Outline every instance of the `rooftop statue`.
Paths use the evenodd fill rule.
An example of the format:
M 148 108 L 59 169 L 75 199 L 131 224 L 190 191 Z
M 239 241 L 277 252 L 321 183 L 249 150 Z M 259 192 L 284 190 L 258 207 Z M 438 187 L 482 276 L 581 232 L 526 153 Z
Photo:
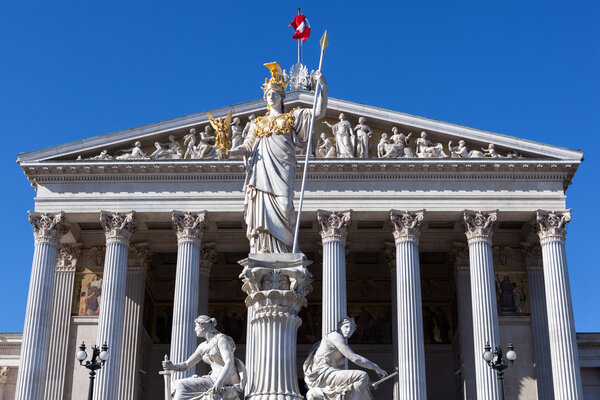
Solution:
M 400 158 L 404 157 L 409 158 L 414 158 L 415 156 L 412 150 L 409 145 L 409 141 L 413 133 L 406 135 L 400 133 L 397 127 L 392 127 L 392 135 L 386 144 L 386 142 L 380 142 L 383 156 L 382 154 L 378 157 L 383 158 Z M 379 155 L 379 145 L 378 147 L 378 155 Z
M 216 158 L 215 143 L 215 137 L 211 133 L 212 130 L 210 125 L 206 125 L 204 132 L 199 132 L 199 140 L 198 145 L 194 146 L 193 149 L 191 158 L 195 159 L 210 158 Z
M 231 130 L 231 143 L 232 141 L 231 147 L 234 148 L 239 146 L 243 141 L 243 132 L 244 128 L 242 127 L 240 118 L 238 117 L 234 117 L 232 121 Z
M 168 375 L 166 379 L 170 380 L 169 371 L 186 371 L 202 361 L 210 365 L 211 369 L 209 374 L 200 377 L 196 375 L 170 382 L 170 393 L 165 400 L 238 400 L 243 399 L 243 389 L 246 382 L 246 372 L 244 364 L 238 359 L 234 357 L 235 345 L 232 338 L 216 330 L 216 319 L 202 315 L 195 319 L 195 331 L 197 336 L 206 339 L 197 348 L 195 352 L 185 362 L 176 364 L 167 359 L 163 363 L 164 375 Z
M 326 121 L 322 122 L 330 128 L 331 128 L 336 140 L 336 149 L 338 158 L 354 158 L 354 145 L 355 141 L 354 136 L 354 132 L 350 123 L 345 118 L 345 116 L 342 112 L 339 116 L 339 121 L 333 125 Z
M 306 384 L 309 390 L 307 394 L 307 400 L 373 400 L 372 389 L 368 375 L 365 371 L 345 369 L 345 359 L 349 360 L 358 366 L 375 371 L 381 378 L 388 376 L 386 372 L 376 364 L 357 354 L 349 347 L 347 342 L 356 329 L 356 324 L 353 318 L 346 317 L 338 323 L 338 329 L 325 335 L 312 349 L 303 366 Z
M 180 145 L 177 141 L 174 135 L 169 135 L 169 143 L 162 144 L 156 141 L 155 144 L 156 150 L 150 155 L 150 159 L 154 160 L 161 159 L 179 159 L 183 158 L 183 153 Z
M 333 139 L 328 137 L 325 133 L 321 133 L 320 137 L 317 143 L 315 150 L 315 156 L 318 158 L 336 158 L 337 155 L 336 152 L 335 144 Z
M 232 117 L 233 110 L 230 110 L 225 118 L 214 118 L 211 114 L 207 112 L 208 117 L 211 125 L 215 131 L 215 145 L 217 152 L 217 156 L 224 152 L 227 152 L 227 149 L 232 146 L 230 132 Z
M 263 86 L 264 96 L 268 110 L 267 115 L 256 117 L 251 123 L 248 134 L 242 144 L 229 150 L 221 150 L 220 158 L 225 159 L 231 156 L 247 155 L 247 174 L 244 186 L 245 199 L 244 206 L 247 235 L 250 242 L 250 253 L 283 253 L 292 251 L 294 236 L 294 207 L 293 203 L 295 176 L 297 163 L 295 149 L 297 145 L 304 144 L 309 135 L 310 125 L 313 110 L 298 108 L 286 111 L 284 105 L 286 81 L 278 63 L 268 63 L 271 74 Z M 327 106 L 327 85 L 321 72 L 315 72 L 315 78 L 323 88 L 315 110 L 316 119 L 324 118 Z
M 190 133 L 184 136 L 184 146 L 186 146 L 186 150 L 183 159 L 187 159 L 193 155 L 194 149 L 196 141 L 196 130 L 195 128 L 191 128 L 189 132 L 191 132 Z
M 115 157 L 116 160 L 121 160 L 142 159 L 146 159 L 148 158 L 146 154 L 141 147 L 142 146 L 140 141 L 136 141 L 133 148 L 118 150 L 117 149 L 116 154 L 121 153 L 125 153 Z
M 460 140 L 457 147 L 453 147 L 453 142 L 449 140 L 448 147 L 452 158 L 483 158 L 484 154 L 480 151 L 474 150 L 469 151 L 467 148 L 464 140 Z
M 369 142 L 373 132 L 370 127 L 366 123 L 366 117 L 360 117 L 359 122 L 354 129 L 356 132 L 356 156 L 359 158 L 369 158 Z
M 420 138 L 416 142 L 416 151 L 417 157 L 422 158 L 447 158 L 448 156 L 444 151 L 442 143 L 433 144 L 427 137 L 427 132 L 422 132 Z

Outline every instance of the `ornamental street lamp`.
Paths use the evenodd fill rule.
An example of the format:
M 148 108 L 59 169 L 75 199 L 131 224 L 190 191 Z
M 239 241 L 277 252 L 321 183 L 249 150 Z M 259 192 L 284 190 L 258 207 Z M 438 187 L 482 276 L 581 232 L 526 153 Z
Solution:
M 92 346 L 93 353 L 92 354 L 91 360 L 84 362 L 87 358 L 87 354 L 85 351 L 86 347 L 83 341 L 77 353 L 76 357 L 80 364 L 90 370 L 89 377 L 90 381 L 88 395 L 88 400 L 93 400 L 93 393 L 94 381 L 96 373 L 95 371 L 100 369 L 109 358 L 108 347 L 105 341 L 101 349 L 97 345 Z
M 508 348 L 506 355 L 507 362 L 503 360 L 503 354 L 502 350 L 500 346 L 496 346 L 494 351 L 492 354 L 490 345 L 488 341 L 484 349 L 483 358 L 492 369 L 497 371 L 497 375 L 500 382 L 500 389 L 501 399 L 504 400 L 504 385 L 503 381 L 504 377 L 504 370 L 510 366 L 512 366 L 517 357 L 517 355 L 515 351 L 512 343 L 509 343 Z

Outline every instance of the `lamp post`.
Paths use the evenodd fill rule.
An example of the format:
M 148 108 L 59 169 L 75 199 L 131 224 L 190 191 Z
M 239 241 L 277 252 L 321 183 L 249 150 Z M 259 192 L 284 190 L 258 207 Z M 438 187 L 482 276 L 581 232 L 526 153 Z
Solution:
M 84 363 L 88 355 L 85 351 L 86 347 L 83 341 L 77 353 L 76 357 L 80 364 L 90 370 L 89 377 L 90 381 L 88 395 L 88 400 L 93 400 L 93 393 L 94 381 L 96 373 L 95 371 L 100 369 L 109 358 L 108 347 L 106 342 L 102 345 L 101 350 L 97 345 L 92 346 L 92 355 L 91 360 L 89 360 Z
M 512 343 L 509 343 L 508 348 L 506 355 L 506 361 L 503 360 L 503 354 L 502 350 L 500 346 L 496 346 L 494 351 L 492 354 L 490 345 L 487 341 L 482 357 L 492 369 L 497 371 L 497 375 L 500 382 L 500 389 L 501 399 L 504 400 L 504 385 L 503 381 L 504 377 L 504 370 L 510 366 L 512 366 L 517 357 L 517 355 L 515 351 Z

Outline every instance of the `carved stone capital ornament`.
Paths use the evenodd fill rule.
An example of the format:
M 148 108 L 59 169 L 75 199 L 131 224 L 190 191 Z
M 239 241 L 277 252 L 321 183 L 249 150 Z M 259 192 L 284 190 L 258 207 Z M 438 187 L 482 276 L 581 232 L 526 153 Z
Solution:
M 147 273 L 149 269 L 152 257 L 152 252 L 149 247 L 147 243 L 135 243 L 130 245 L 128 255 L 128 269 L 142 272 Z
M 58 251 L 57 261 L 56 265 L 56 269 L 60 271 L 70 271 L 74 270 L 77 263 L 78 258 L 81 253 L 81 244 L 77 245 L 61 244 Z
M 320 233 L 323 242 L 337 240 L 345 242 L 351 221 L 351 210 L 341 211 L 333 211 L 317 210 L 317 219 L 321 229 Z
M 493 232 L 492 228 L 494 223 L 497 219 L 497 210 L 489 211 L 476 211 L 464 210 L 464 221 L 466 228 L 466 236 L 469 243 L 479 241 L 486 241 L 491 244 Z
M 543 265 L 542 251 L 539 243 L 535 243 L 530 245 L 526 244 L 522 245 L 521 251 L 522 253 L 525 265 L 528 270 L 533 269 L 541 269 Z
M 200 251 L 200 270 L 209 273 L 212 266 L 217 260 L 217 252 L 214 247 L 216 243 L 211 242 L 209 243 L 204 243 Z
M 172 216 L 172 221 L 177 233 L 178 241 L 196 241 L 198 244 L 202 239 L 203 235 L 207 228 L 208 224 L 206 211 L 195 213 L 191 212 L 173 211 Z
M 566 234 L 566 225 L 571 219 L 570 210 L 560 211 L 552 211 L 538 210 L 536 214 L 536 226 L 538 235 L 540 239 L 540 243 L 542 244 L 548 241 L 564 241 Z
M 404 211 L 390 210 L 390 218 L 393 224 L 394 228 L 393 234 L 396 242 L 405 241 L 418 241 L 420 229 L 424 218 L 424 210 L 414 211 Z
M 123 242 L 128 243 L 135 232 L 137 228 L 135 220 L 135 212 L 133 211 L 126 213 L 100 211 L 100 222 L 105 232 L 107 243 L 114 242 Z
M 52 243 L 57 246 L 62 236 L 68 232 L 68 227 L 65 216 L 63 212 L 53 213 L 44 213 L 29 211 L 29 215 L 28 219 L 30 223 L 34 228 L 34 237 L 36 242 L 44 241 Z
M 454 266 L 455 270 L 462 270 L 467 269 L 468 271 L 470 265 L 468 244 L 462 242 L 454 243 L 450 253 L 450 261 Z

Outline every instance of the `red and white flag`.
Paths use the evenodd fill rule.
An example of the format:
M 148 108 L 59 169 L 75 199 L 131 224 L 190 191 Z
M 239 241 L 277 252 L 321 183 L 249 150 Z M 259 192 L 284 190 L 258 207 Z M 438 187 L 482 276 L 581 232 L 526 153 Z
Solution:
M 308 21 L 304 14 L 298 14 L 289 25 L 293 27 L 295 30 L 293 37 L 295 39 L 301 39 L 303 43 L 309 38 L 311 29 Z

